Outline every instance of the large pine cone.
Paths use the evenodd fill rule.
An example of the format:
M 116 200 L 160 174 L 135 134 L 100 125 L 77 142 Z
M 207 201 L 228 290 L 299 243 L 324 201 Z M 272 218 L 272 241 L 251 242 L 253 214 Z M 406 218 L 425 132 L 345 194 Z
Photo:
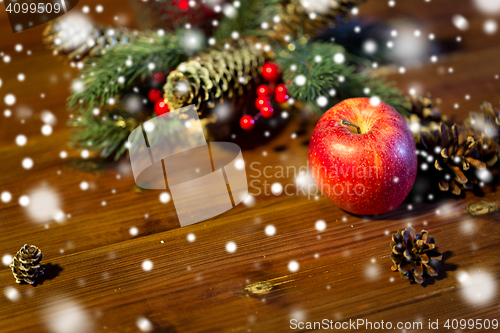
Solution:
M 424 283 L 424 273 L 433 276 L 438 276 L 438 269 L 430 264 L 430 260 L 442 260 L 442 255 L 437 251 L 434 238 L 430 236 L 427 231 L 423 230 L 420 234 L 416 234 L 415 230 L 411 227 L 407 227 L 404 231 L 399 230 L 392 237 L 392 241 L 390 245 L 392 250 L 391 257 L 394 264 L 391 269 L 394 271 L 399 271 L 402 278 L 409 278 L 420 284 Z
M 236 96 L 243 94 L 245 86 L 259 75 L 259 67 L 263 65 L 265 58 L 265 52 L 262 46 L 257 41 L 247 38 L 241 38 L 227 43 L 222 43 L 218 46 L 211 48 L 181 64 L 169 74 L 164 88 L 166 101 L 170 109 L 176 109 L 193 103 L 201 116 L 206 110 L 214 107 L 217 101 L 221 102 L 225 99 L 231 99 Z
M 482 146 L 482 141 L 477 137 L 477 133 L 468 130 L 464 127 L 454 123 L 451 127 L 441 122 L 438 130 L 421 133 L 421 142 L 429 157 L 435 155 L 434 166 L 438 173 L 439 179 L 436 180 L 441 191 L 451 191 L 454 195 L 459 195 L 463 189 L 472 189 L 476 179 L 470 179 L 475 176 L 469 173 L 470 177 L 466 177 L 466 173 L 472 166 L 478 169 L 485 169 L 486 165 L 482 160 L 482 155 L 480 151 Z
M 10 266 L 17 283 L 20 284 L 24 282 L 30 284 L 34 284 L 37 277 L 43 274 L 44 268 L 40 264 L 43 257 L 41 251 L 37 246 L 25 244 L 17 253 L 13 259 L 13 261 Z

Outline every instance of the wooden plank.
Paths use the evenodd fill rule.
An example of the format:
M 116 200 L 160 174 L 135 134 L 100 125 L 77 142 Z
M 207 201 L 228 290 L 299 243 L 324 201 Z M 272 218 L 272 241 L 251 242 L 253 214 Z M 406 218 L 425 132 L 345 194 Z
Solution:
M 499 249 L 500 213 L 472 218 L 463 211 L 466 206 L 480 200 L 499 201 L 499 191 L 486 186 L 484 198 L 469 194 L 464 198 L 413 204 L 410 211 L 407 202 L 393 212 L 370 219 L 351 215 L 339 209 L 324 197 L 258 195 L 253 206 L 243 204 L 215 218 L 184 228 L 179 228 L 173 203 L 160 204 L 158 191 L 135 192 L 127 160 L 108 165 L 96 175 L 75 170 L 70 163 L 80 155 L 66 146 L 68 131 L 64 125 L 67 115 L 64 104 L 70 79 L 75 73 L 56 60 L 40 43 L 41 27 L 19 34 L 19 41 L 35 54 L 15 57 L 10 65 L 0 64 L 0 76 L 3 81 L 0 96 L 11 91 L 34 111 L 22 124 L 20 118 L 0 116 L 0 191 L 10 190 L 14 201 L 0 204 L 0 255 L 13 254 L 25 243 L 37 244 L 45 253 L 44 263 L 50 263 L 47 280 L 35 287 L 16 285 L 8 267 L 0 268 L 0 332 L 58 332 L 64 324 L 63 318 L 74 318 L 66 323 L 78 322 L 80 332 L 136 332 L 138 318 L 147 317 L 158 332 L 278 332 L 290 330 L 290 318 L 319 321 L 325 318 L 338 322 L 360 319 L 390 322 L 422 321 L 426 332 L 428 320 L 440 320 L 441 329 L 446 319 L 497 318 L 499 295 L 496 289 L 490 303 L 478 306 L 464 298 L 458 279 L 461 273 L 482 270 L 497 284 L 500 270 Z M 407 69 L 406 75 L 390 75 L 402 89 L 418 87 L 444 99 L 443 111 L 462 120 L 484 100 L 499 101 L 499 82 L 493 75 L 500 72 L 499 45 L 477 49 L 467 44 L 470 51 L 440 59 L 439 64 Z M 272 137 L 243 151 L 249 179 L 260 181 L 258 188 L 274 183 L 295 184 L 294 174 L 282 178 L 275 173 L 281 167 L 306 165 L 307 143 L 314 125 L 313 120 L 302 133 L 304 119 L 295 119 L 282 131 L 272 130 Z M 411 284 L 390 271 L 390 234 L 409 225 L 419 230 L 428 229 L 445 255 L 444 274 L 425 287 Z M 45 185 L 59 198 L 61 209 L 72 217 L 61 223 L 34 220 L 27 209 L 18 204 L 19 197 Z M 40 133 L 41 121 L 35 117 L 47 108 L 59 119 L 52 135 L 44 138 Z M 273 288 L 267 293 L 255 296 L 244 288 L 258 281 Z M 237 142 L 258 141 L 264 133 L 257 131 L 238 137 Z M 15 136 L 22 133 L 28 136 L 28 145 L 16 147 Z M 20 166 L 23 157 L 32 157 L 34 168 L 26 171 Z M 318 233 L 313 224 L 321 218 L 327 222 L 326 230 Z M 13 302 L 4 294 L 12 288 L 19 293 L 19 300 Z M 230 240 L 237 244 L 236 253 L 226 253 L 225 246 Z M 276 227 L 276 236 L 267 236 L 263 230 L 268 224 Z M 0 13 L 0 36 L 10 31 Z M 12 41 L 3 39 L 0 43 L 0 52 L 12 47 Z M 301 266 L 297 272 L 289 272 L 288 265 L 293 259 Z M 258 175 L 267 165 L 272 167 L 270 179 Z M 152 271 L 144 271 L 141 266 L 146 259 L 153 263 Z M 24 83 L 16 82 L 16 75 L 22 71 L 28 78 Z M 439 67 L 454 68 L 454 73 L 438 74 Z M 63 149 L 70 153 L 65 161 L 58 156 Z M 89 182 L 89 190 L 81 191 L 80 183 Z M 131 227 L 138 228 L 138 236 L 130 236 Z M 191 232 L 197 237 L 193 243 L 186 239 Z M 443 1 L 447 11 L 455 2 Z M 419 8 L 415 10 L 423 17 L 429 14 Z M 38 98 L 43 91 L 47 98 Z M 52 84 L 51 75 L 58 77 Z M 110 11 L 106 19 L 112 20 Z

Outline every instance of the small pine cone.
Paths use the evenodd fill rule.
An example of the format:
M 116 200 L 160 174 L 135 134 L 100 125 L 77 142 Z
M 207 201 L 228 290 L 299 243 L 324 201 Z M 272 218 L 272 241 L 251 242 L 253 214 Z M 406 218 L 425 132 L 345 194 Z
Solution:
M 49 48 L 53 50 L 54 55 L 65 55 L 68 61 L 78 61 L 103 54 L 107 48 L 114 47 L 121 44 L 125 44 L 134 39 L 140 34 L 136 31 L 132 32 L 126 28 L 106 26 L 100 25 L 96 26 L 89 21 L 85 21 L 77 17 L 72 17 L 68 18 L 64 17 L 49 22 L 43 33 L 43 41 Z
M 431 266 L 431 260 L 442 260 L 442 255 L 437 251 L 434 238 L 430 236 L 427 231 L 422 230 L 420 234 L 416 234 L 415 230 L 411 227 L 407 227 L 404 231 L 399 230 L 392 237 L 392 241 L 390 245 L 392 250 L 391 257 L 393 262 L 392 271 L 399 271 L 402 278 L 409 278 L 420 284 L 424 283 L 424 273 L 433 276 L 438 276 L 438 268 Z
M 20 284 L 24 282 L 30 284 L 34 284 L 36 279 L 40 275 L 42 275 L 44 271 L 44 267 L 40 265 L 43 256 L 40 249 L 37 246 L 25 244 L 17 253 L 13 259 L 12 263 L 10 266 L 17 283 Z
M 459 195 L 463 189 L 471 189 L 473 184 L 465 174 L 472 166 L 479 169 L 485 169 L 486 165 L 482 160 L 480 151 L 481 145 L 481 140 L 477 138 L 476 134 L 457 124 L 453 124 L 451 128 L 448 125 L 441 123 L 438 130 L 434 131 L 421 132 L 421 142 L 428 155 L 433 156 L 435 155 L 434 166 L 439 172 L 440 177 L 438 185 L 441 191 L 451 191 L 454 195 Z
M 265 54 L 261 45 L 251 38 L 241 38 L 236 41 L 222 43 L 218 46 L 211 48 L 181 64 L 169 74 L 164 88 L 166 101 L 170 109 L 176 109 L 193 103 L 201 116 L 205 111 L 215 106 L 216 100 L 221 102 L 225 99 L 232 99 L 236 96 L 244 94 L 243 88 L 259 75 L 259 68 L 264 64 Z
M 500 126 L 500 110 L 494 107 L 493 106 L 492 104 L 488 102 L 484 102 L 480 107 L 482 112 L 487 116 L 489 121 L 493 123 L 498 127 Z

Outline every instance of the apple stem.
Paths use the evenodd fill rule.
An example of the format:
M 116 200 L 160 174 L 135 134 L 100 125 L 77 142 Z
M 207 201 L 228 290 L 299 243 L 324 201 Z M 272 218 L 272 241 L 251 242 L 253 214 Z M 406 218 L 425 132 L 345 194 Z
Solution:
M 355 127 L 357 130 L 358 134 L 361 134 L 361 131 L 359 126 L 346 120 L 342 119 L 341 124 L 343 125 L 347 125 Z

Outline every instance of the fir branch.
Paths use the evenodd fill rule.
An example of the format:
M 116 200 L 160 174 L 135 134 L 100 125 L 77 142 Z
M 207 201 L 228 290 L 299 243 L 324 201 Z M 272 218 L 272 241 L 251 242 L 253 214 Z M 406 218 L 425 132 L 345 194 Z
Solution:
M 86 60 L 82 74 L 82 79 L 79 79 L 78 85 L 82 85 L 68 98 L 68 108 L 72 110 L 77 109 L 78 113 L 82 114 L 107 104 L 110 99 L 129 90 L 138 77 L 144 78 L 156 71 L 162 71 L 167 72 L 175 67 L 187 58 L 186 54 L 178 44 L 178 37 L 174 34 L 166 34 L 162 36 L 152 32 L 144 32 L 132 42 L 109 49 L 99 57 Z M 154 68 L 150 69 L 150 64 L 154 64 Z
M 78 118 L 68 122 L 68 125 L 74 127 L 69 145 L 73 147 L 86 148 L 96 153 L 101 153 L 101 157 L 106 158 L 115 153 L 115 160 L 119 158 L 126 150 L 125 143 L 130 132 L 126 130 L 122 126 L 118 125 L 116 120 L 109 117 L 97 118 L 89 114 L 85 114 Z
M 101 156 L 105 158 L 115 153 L 115 160 L 122 155 L 126 149 L 124 145 L 130 131 L 140 124 L 131 117 L 122 118 L 123 112 L 120 101 L 121 96 L 130 91 L 137 78 L 144 78 L 151 75 L 155 71 L 168 72 L 188 57 L 178 44 L 178 37 L 172 33 L 161 36 L 151 31 L 141 32 L 137 38 L 129 43 L 106 49 L 104 53 L 95 58 L 87 59 L 79 82 L 82 86 L 68 98 L 68 110 L 76 110 L 75 118 L 68 122 L 69 126 L 74 127 L 71 145 L 89 149 L 97 153 L 101 152 Z M 100 108 L 104 118 L 97 118 L 92 115 L 93 108 Z M 108 101 L 116 96 L 115 107 L 109 106 Z M 150 69 L 150 64 L 154 64 L 154 69 Z M 119 123 L 118 119 L 123 119 Z
M 67 124 L 73 127 L 70 146 L 82 149 L 86 148 L 90 150 L 104 158 L 114 155 L 115 161 L 128 150 L 126 145 L 130 132 L 141 124 L 129 116 L 128 118 L 106 110 L 108 115 L 103 117 L 96 117 L 88 113 L 81 116 L 76 119 L 71 119 Z M 161 133 L 164 135 L 172 134 L 178 131 L 183 125 L 179 119 L 175 118 L 166 121 L 156 123 L 159 127 L 154 133 L 156 134 Z M 154 144 L 162 140 L 163 136 L 150 134 L 148 137 L 149 143 Z M 169 140 L 175 140 L 180 136 L 172 135 Z M 147 121 L 155 117 L 155 115 L 146 118 L 143 122 Z M 172 145 L 180 142 L 171 141 Z M 130 143 L 134 145 L 135 141 Z
M 405 114 L 404 99 L 400 91 L 382 78 L 371 76 L 365 71 L 359 72 L 357 70 L 359 63 L 356 63 L 358 57 L 350 57 L 341 46 L 328 42 L 314 42 L 303 45 L 294 43 L 290 46 L 281 48 L 277 53 L 276 61 L 284 70 L 284 80 L 291 97 L 310 105 L 314 112 L 323 112 L 333 105 L 347 98 L 377 96 L 383 101 L 393 106 L 401 113 Z M 327 106 L 319 107 L 317 99 L 321 96 L 328 98 Z M 342 54 L 347 59 L 341 63 L 335 62 L 333 57 L 337 54 Z M 296 79 L 300 75 L 305 76 L 305 84 Z
M 380 64 L 385 64 L 390 62 L 392 53 L 388 51 L 391 49 L 383 47 L 389 40 L 391 26 L 383 21 L 379 21 L 369 18 L 361 17 L 363 18 L 351 18 L 348 22 L 342 21 L 334 26 L 322 31 L 317 37 L 315 41 L 322 42 L 329 42 L 333 41 L 337 44 L 343 46 L 349 54 L 357 56 L 361 59 L 371 62 L 376 62 Z M 372 50 L 366 49 L 367 43 L 371 43 L 374 47 Z M 357 28 L 361 31 L 357 33 L 352 33 Z

